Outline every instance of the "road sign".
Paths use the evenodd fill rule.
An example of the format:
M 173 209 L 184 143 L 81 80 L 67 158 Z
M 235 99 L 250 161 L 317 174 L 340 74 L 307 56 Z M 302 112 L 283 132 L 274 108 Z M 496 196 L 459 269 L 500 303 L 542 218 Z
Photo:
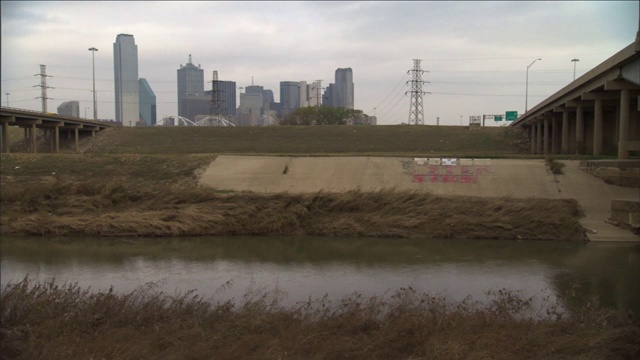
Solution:
M 506 114 L 506 121 L 513 121 L 517 120 L 518 115 L 517 111 L 507 111 Z
M 495 115 L 494 117 L 494 121 L 502 121 L 503 119 L 503 115 Z

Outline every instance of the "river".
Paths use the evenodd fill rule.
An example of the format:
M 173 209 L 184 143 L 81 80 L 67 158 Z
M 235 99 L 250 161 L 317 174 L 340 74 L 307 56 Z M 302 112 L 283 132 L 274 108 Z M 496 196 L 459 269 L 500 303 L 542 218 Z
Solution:
M 640 245 L 627 243 L 591 243 L 585 244 L 550 242 L 480 241 L 409 239 L 363 239 L 268 236 L 253 237 L 129 238 L 125 239 L 99 238 L 39 238 L 5 237 L 0 240 L 1 285 L 19 281 L 26 276 L 39 280 L 55 279 L 61 283 L 75 283 L 95 291 L 113 288 L 116 292 L 127 293 L 144 287 L 172 295 L 192 291 L 212 301 L 244 301 L 246 296 L 257 296 L 264 293 L 277 293 L 282 304 L 289 305 L 324 297 L 336 301 L 356 293 L 367 297 L 392 295 L 397 289 L 408 288 L 457 301 L 470 297 L 480 302 L 489 300 L 488 292 L 506 289 L 532 299 L 535 306 L 555 302 L 574 305 L 597 298 L 602 306 L 640 314 Z

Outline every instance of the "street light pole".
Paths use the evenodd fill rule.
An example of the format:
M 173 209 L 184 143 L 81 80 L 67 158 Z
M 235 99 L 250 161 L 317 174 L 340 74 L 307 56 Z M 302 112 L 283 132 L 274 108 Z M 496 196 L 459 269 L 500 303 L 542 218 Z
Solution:
M 576 58 L 575 58 L 571 60 L 574 64 L 573 80 L 574 79 L 575 81 L 576 75 L 576 63 L 580 60 Z
M 527 66 L 526 73 L 526 85 L 525 104 L 525 113 L 527 112 L 528 108 L 528 75 L 529 69 L 536 61 L 541 60 L 543 59 L 539 58 L 534 60 L 533 61 L 533 62 Z
M 85 107 L 84 110 L 84 118 L 87 119 L 87 109 L 90 107 Z
M 94 47 L 87 49 L 92 52 L 92 59 L 93 79 L 93 113 L 94 121 L 97 121 L 97 106 L 95 84 L 95 52 L 99 50 L 98 49 Z

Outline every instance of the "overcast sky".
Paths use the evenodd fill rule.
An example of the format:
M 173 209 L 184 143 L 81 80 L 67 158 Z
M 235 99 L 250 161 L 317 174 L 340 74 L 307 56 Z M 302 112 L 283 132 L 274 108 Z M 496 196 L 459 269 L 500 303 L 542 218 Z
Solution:
M 61 102 L 80 100 L 80 116 L 92 116 L 92 57 L 88 48 L 96 46 L 95 61 L 99 118 L 114 119 L 113 44 L 119 33 L 132 34 L 138 47 L 139 76 L 146 79 L 156 94 L 158 117 L 177 114 L 177 68 L 187 63 L 189 54 L 205 70 L 205 81 L 211 81 L 212 70 L 217 70 L 220 80 L 236 81 L 238 88 L 253 84 L 272 89 L 279 102 L 279 81 L 313 81 L 321 78 L 323 86 L 333 83 L 336 68 L 352 68 L 355 92 L 355 107 L 370 115 L 377 115 L 379 124 L 397 124 L 408 121 L 410 96 L 405 95 L 414 59 L 422 59 L 424 91 L 431 92 L 423 97 L 425 124 L 432 124 L 459 125 L 471 115 L 502 114 L 506 111 L 525 112 L 526 68 L 534 59 L 543 58 L 529 68 L 528 109 L 532 107 L 573 80 L 575 63 L 577 78 L 634 41 L 639 25 L 639 1 L 533 2 L 512 1 L 502 2 L 451 1 L 291 2 L 204 2 L 10 1 L 1 1 L 1 77 L 2 105 L 14 107 L 35 110 L 41 110 L 40 89 L 39 64 L 47 65 L 49 109 L 53 113 Z

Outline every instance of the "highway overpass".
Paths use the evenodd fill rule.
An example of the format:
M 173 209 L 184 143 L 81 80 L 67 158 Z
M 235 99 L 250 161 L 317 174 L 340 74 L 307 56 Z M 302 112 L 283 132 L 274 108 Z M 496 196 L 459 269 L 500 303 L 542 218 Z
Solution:
M 44 133 L 45 139 L 49 139 L 51 146 L 51 152 L 58 153 L 61 134 L 69 139 L 75 138 L 75 151 L 79 152 L 78 143 L 79 136 L 82 134 L 94 136 L 95 132 L 116 125 L 116 123 L 89 120 L 80 118 L 13 108 L 0 107 L 0 120 L 2 132 L 2 153 L 9 153 L 8 126 L 17 126 L 24 129 L 24 143 L 26 144 L 27 152 L 35 153 L 37 151 L 36 140 L 37 130 L 39 129 Z
M 526 128 L 529 134 L 532 154 L 546 155 L 555 154 L 572 154 L 617 155 L 618 159 L 637 158 L 640 150 L 640 30 L 635 41 L 605 61 L 540 103 L 517 119 L 511 126 Z

